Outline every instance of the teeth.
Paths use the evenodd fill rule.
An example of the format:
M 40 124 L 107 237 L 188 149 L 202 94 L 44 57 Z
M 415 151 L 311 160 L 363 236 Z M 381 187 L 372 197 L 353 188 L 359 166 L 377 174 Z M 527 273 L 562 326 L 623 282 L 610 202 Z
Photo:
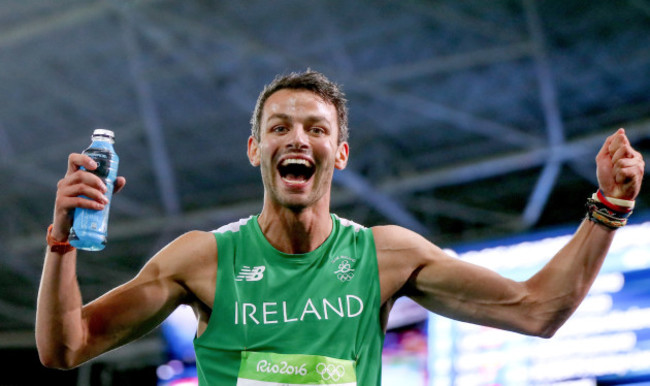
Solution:
M 296 165 L 296 164 L 303 165 L 307 167 L 311 167 L 311 163 L 308 161 L 304 159 L 294 158 L 290 158 L 285 160 L 281 163 L 281 166 Z

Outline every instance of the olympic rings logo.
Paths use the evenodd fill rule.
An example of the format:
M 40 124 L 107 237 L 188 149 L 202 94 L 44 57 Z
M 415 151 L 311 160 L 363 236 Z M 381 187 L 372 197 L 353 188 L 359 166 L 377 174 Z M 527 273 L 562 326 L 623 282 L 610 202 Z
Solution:
M 316 372 L 321 375 L 322 379 L 326 381 L 330 379 L 335 382 L 339 380 L 343 377 L 345 373 L 345 368 L 341 365 L 327 364 L 323 363 L 319 363 L 316 368 Z
M 340 281 L 351 281 L 354 276 L 354 274 L 339 274 L 337 276 Z

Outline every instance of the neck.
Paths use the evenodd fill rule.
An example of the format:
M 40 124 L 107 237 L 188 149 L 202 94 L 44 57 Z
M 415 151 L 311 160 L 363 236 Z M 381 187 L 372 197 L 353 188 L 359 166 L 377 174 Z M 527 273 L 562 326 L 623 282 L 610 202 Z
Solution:
M 317 248 L 329 237 L 333 226 L 329 211 L 329 205 L 327 208 L 309 207 L 298 210 L 266 203 L 258 219 L 259 226 L 266 238 L 273 247 L 282 252 L 289 254 L 301 254 L 313 251 Z

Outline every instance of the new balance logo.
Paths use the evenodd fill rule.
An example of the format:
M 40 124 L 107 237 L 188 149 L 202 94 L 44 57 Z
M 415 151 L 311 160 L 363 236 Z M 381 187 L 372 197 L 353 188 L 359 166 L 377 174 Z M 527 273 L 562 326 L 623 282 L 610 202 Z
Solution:
M 235 281 L 260 281 L 263 277 L 263 273 L 267 267 L 263 266 L 257 266 L 251 267 L 247 266 L 243 266 L 240 271 L 238 275 L 236 276 Z

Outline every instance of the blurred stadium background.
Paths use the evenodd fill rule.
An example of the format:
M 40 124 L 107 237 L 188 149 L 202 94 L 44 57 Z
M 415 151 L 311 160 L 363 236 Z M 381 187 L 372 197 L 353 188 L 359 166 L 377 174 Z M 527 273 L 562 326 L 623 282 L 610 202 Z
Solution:
M 623 126 L 634 146 L 650 159 L 650 1 L 468 0 L 253 1 L 169 0 L 0 0 L 0 240 L 3 247 L 0 269 L 0 384 L 40 384 L 46 380 L 74 384 L 148 384 L 156 367 L 166 360 L 165 342 L 158 330 L 139 341 L 70 372 L 44 370 L 37 361 L 33 334 L 36 296 L 56 183 L 65 173 L 67 153 L 84 150 L 95 127 L 114 129 L 121 162 L 120 173 L 128 178 L 127 188 L 113 200 L 108 249 L 79 257 L 78 274 L 86 301 L 131 278 L 154 252 L 190 228 L 208 230 L 260 210 L 262 193 L 259 171 L 250 166 L 245 155 L 250 116 L 258 93 L 276 74 L 313 68 L 342 84 L 350 100 L 351 154 L 350 168 L 336 175 L 332 211 L 366 225 L 396 223 L 419 232 L 442 247 L 449 248 L 563 226 L 576 226 L 584 214 L 584 201 L 596 188 L 594 157 L 606 136 Z M 647 217 L 650 189 L 646 188 L 638 199 L 637 219 Z

